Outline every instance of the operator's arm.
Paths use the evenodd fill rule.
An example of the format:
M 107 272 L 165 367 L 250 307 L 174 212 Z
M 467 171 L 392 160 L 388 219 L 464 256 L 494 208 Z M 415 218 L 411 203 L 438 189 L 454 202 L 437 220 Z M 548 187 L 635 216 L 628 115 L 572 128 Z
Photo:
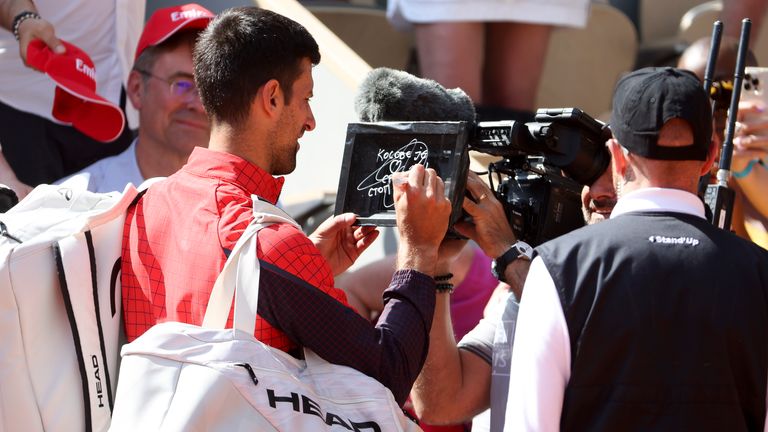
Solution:
M 490 395 L 491 370 L 493 339 L 499 320 L 498 316 L 486 317 L 461 340 L 461 348 L 458 348 L 452 330 L 448 294 L 438 294 L 434 318 L 430 335 L 430 346 L 427 359 L 411 393 L 411 398 L 417 415 L 429 424 L 448 424 L 466 421 L 490 406 Z M 523 260 L 515 260 L 507 267 L 514 269 L 507 272 L 515 277 L 510 279 L 513 284 L 512 291 L 521 292 L 530 262 Z
M 411 397 L 416 414 L 422 420 L 430 424 L 451 424 L 465 421 L 489 406 L 491 371 L 491 364 L 473 352 L 458 349 L 454 338 L 449 310 L 449 294 L 439 293 L 436 300 L 435 314 L 430 335 L 429 353 L 423 368 L 413 387 Z
M 476 242 L 487 256 L 496 259 L 506 252 L 517 240 L 513 231 L 508 221 L 502 204 L 495 197 L 492 191 L 480 178 L 476 173 L 470 171 L 467 180 L 467 189 L 474 199 L 464 198 L 463 208 L 472 218 L 472 223 L 457 223 L 454 227 L 459 233 L 470 238 Z M 522 295 L 522 288 L 527 268 L 508 266 L 505 270 L 505 280 L 509 281 L 515 295 L 519 299 Z
M 427 361 L 412 393 L 412 399 L 418 416 L 430 423 L 449 423 L 466 420 L 489 406 L 491 373 L 490 356 L 484 360 L 475 351 L 458 349 L 452 331 L 447 297 L 439 295 L 430 336 L 430 348 Z M 465 198 L 464 209 L 473 219 L 473 223 L 456 224 L 455 228 L 462 234 L 473 239 L 488 256 L 495 258 L 504 253 L 516 240 L 508 223 L 502 206 L 490 190 L 475 173 L 470 172 L 467 181 L 467 189 L 475 200 Z M 529 263 L 517 259 L 506 267 L 505 276 L 510 283 L 512 289 L 519 298 Z M 483 320 L 478 326 L 484 326 L 489 321 Z

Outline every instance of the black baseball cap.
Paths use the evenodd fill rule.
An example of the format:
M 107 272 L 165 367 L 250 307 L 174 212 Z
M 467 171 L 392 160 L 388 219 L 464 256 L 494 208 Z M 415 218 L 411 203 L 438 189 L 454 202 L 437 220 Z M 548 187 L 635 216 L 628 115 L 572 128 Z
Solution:
M 662 160 L 706 160 L 711 143 L 712 121 L 710 100 L 698 78 L 692 73 L 686 70 L 668 67 L 659 68 L 649 67 L 632 72 L 624 76 L 618 81 L 614 94 L 610 129 L 620 144 L 632 153 L 651 159 Z M 664 124 L 675 117 L 689 122 L 694 137 L 692 145 L 678 147 L 660 146 L 657 143 L 659 132 Z

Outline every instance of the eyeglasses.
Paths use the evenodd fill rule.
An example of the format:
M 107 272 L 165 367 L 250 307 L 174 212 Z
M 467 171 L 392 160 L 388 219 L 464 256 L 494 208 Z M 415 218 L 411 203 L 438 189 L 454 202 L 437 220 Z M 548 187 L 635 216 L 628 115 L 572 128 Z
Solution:
M 166 79 L 155 75 L 147 71 L 139 69 L 134 69 L 138 72 L 148 77 L 157 79 L 164 82 L 169 85 L 170 95 L 176 98 L 182 99 L 186 101 L 190 101 L 195 98 L 200 97 L 196 85 L 192 79 L 180 77 L 171 79 Z

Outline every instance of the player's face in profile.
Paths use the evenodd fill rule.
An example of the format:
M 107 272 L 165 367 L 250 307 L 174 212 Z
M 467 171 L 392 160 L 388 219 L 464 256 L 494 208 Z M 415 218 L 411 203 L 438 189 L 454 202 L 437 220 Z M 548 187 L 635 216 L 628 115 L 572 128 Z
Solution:
M 301 61 L 301 72 L 297 79 L 292 83 L 292 90 L 290 98 L 286 100 L 275 130 L 274 149 L 272 171 L 272 175 L 283 175 L 291 173 L 296 168 L 296 156 L 300 146 L 298 140 L 303 136 L 304 132 L 314 130 L 316 123 L 310 104 L 310 99 L 313 93 L 312 65 L 310 59 L 306 58 Z

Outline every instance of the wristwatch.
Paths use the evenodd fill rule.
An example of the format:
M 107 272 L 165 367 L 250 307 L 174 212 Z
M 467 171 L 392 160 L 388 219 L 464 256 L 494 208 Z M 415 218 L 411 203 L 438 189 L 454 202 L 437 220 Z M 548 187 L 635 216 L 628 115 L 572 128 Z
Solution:
M 517 241 L 503 254 L 492 261 L 491 270 L 492 274 L 500 281 L 506 283 L 505 276 L 505 270 L 510 263 L 519 258 L 525 259 L 529 261 L 533 259 L 533 248 L 528 244 L 522 241 Z

